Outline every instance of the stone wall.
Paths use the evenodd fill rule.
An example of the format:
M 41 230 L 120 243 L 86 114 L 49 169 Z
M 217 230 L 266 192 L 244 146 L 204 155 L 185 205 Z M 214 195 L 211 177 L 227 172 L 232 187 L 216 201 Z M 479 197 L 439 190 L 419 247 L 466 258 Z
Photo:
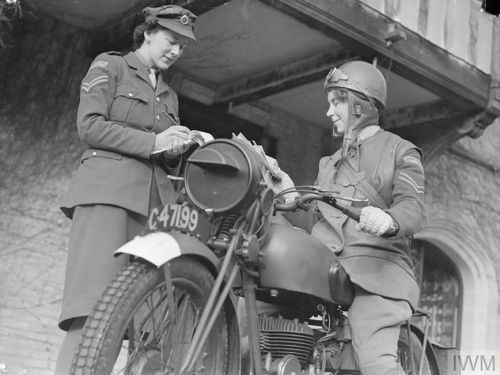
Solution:
M 87 40 L 86 36 L 71 28 L 47 18 L 25 20 L 13 47 L 0 49 L 0 297 L 0 365 L 6 366 L 7 374 L 51 375 L 62 335 L 56 325 L 61 299 L 69 222 L 58 209 L 58 202 L 76 165 L 82 149 L 75 130 L 75 121 L 80 81 L 91 60 L 85 54 Z
M 458 141 L 456 145 L 462 148 L 479 160 L 487 163 L 492 167 L 496 167 L 499 171 L 494 171 L 483 166 L 460 157 L 451 152 L 446 152 L 426 170 L 427 186 L 427 203 L 430 217 L 435 220 L 443 219 L 455 224 L 463 230 L 466 234 L 482 245 L 496 267 L 497 275 L 500 276 L 500 216 L 500 147 L 500 121 L 496 120 L 485 132 L 480 138 L 474 139 L 466 137 Z M 500 277 L 498 277 L 498 289 L 500 290 Z
M 448 239 L 458 247 L 457 239 L 460 238 L 465 248 L 469 264 L 458 266 L 464 269 L 470 267 L 478 274 L 475 278 L 483 287 L 472 289 L 464 279 L 471 280 L 468 275 L 461 275 L 464 291 L 463 299 L 471 302 L 462 305 L 463 313 L 477 318 L 462 322 L 464 330 L 469 326 L 470 337 L 466 335 L 461 337 L 462 347 L 473 348 L 478 351 L 484 350 L 489 351 L 500 350 L 500 271 L 500 150 L 498 146 L 500 142 L 500 122 L 498 118 L 479 139 L 464 138 L 458 141 L 456 145 L 467 151 L 467 155 L 472 155 L 480 162 L 472 162 L 451 152 L 446 152 L 426 170 L 427 184 L 427 202 L 429 221 L 442 223 L 450 229 L 449 234 L 458 234 L 455 239 Z M 481 316 L 488 316 L 488 319 L 481 319 Z

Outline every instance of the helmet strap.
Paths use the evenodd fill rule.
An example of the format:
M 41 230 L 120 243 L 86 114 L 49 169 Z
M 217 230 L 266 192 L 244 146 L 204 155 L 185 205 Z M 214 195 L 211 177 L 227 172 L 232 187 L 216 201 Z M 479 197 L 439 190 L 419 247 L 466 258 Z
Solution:
M 344 133 L 341 151 L 340 159 L 336 162 L 336 167 L 339 169 L 347 155 L 347 153 L 352 142 L 353 138 L 354 123 L 356 122 L 357 117 L 353 116 L 352 110 L 353 108 L 354 97 L 353 93 L 349 90 L 347 90 L 348 96 L 348 116 L 346 129 Z
M 355 139 L 362 129 L 370 125 L 379 125 L 379 113 L 377 108 L 374 102 L 371 98 L 353 92 L 349 92 L 350 95 L 352 95 L 352 102 L 351 113 L 352 113 L 350 126 L 352 127 L 353 137 Z
M 348 116 L 346 129 L 343 138 L 340 157 L 336 165 L 337 169 L 340 167 L 347 156 L 350 148 L 353 143 L 363 128 L 372 125 L 379 125 L 379 116 L 377 107 L 375 107 L 373 101 L 368 99 L 364 101 L 365 97 L 360 98 L 358 95 L 350 90 L 347 90 L 348 94 Z
M 361 117 L 362 112 L 361 109 L 361 104 L 357 103 L 355 104 L 354 105 L 354 110 L 353 112 L 354 116 L 359 117 L 357 118 Z

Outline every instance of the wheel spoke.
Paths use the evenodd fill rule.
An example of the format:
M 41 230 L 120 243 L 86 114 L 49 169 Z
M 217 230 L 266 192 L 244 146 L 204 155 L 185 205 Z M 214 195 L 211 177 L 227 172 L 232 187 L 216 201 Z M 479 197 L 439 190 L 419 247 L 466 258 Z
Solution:
M 186 347 L 190 343 L 198 324 L 200 313 L 200 308 L 196 307 L 189 295 L 175 288 L 173 298 L 175 305 L 175 309 L 170 308 L 166 294 L 166 287 L 162 284 L 146 298 L 143 304 L 138 307 L 132 319 L 136 324 L 130 324 L 129 332 L 141 335 L 129 335 L 129 344 L 128 371 L 134 368 L 134 363 L 143 360 L 145 354 L 158 353 L 158 360 L 151 357 L 147 359 L 149 365 L 167 365 L 169 371 L 177 371 Z M 177 312 L 176 317 L 172 312 L 172 310 Z
M 199 309 L 195 308 L 195 306 L 191 304 L 191 299 L 186 295 L 183 299 L 182 303 L 178 306 L 177 311 L 179 312 L 176 324 L 169 326 L 170 330 L 165 332 L 164 337 L 165 341 L 163 345 L 166 349 L 165 352 L 169 354 L 167 363 L 177 363 L 179 366 L 184 350 L 191 341 L 198 322 L 199 314 Z M 188 324 L 192 325 L 190 331 L 189 329 Z M 175 370 L 179 370 L 177 367 Z
M 113 286 L 106 290 L 93 313 L 87 319 L 87 324 L 84 329 L 81 347 L 75 355 L 79 359 L 79 363 L 72 373 L 131 375 L 161 374 L 168 375 L 179 373 L 186 351 L 199 327 L 201 311 L 205 305 L 214 283 L 213 277 L 208 270 L 198 263 L 188 259 L 183 260 L 179 259 L 172 263 L 172 279 L 171 287 L 167 286 L 161 273 L 147 265 L 138 263 L 131 264 L 116 277 Z M 212 335 L 203 348 L 204 355 L 200 355 L 188 375 L 204 373 L 213 375 L 234 373 L 239 371 L 238 361 L 232 361 L 231 371 L 227 370 L 227 358 L 228 338 L 225 315 L 221 314 L 216 323 L 217 334 Z

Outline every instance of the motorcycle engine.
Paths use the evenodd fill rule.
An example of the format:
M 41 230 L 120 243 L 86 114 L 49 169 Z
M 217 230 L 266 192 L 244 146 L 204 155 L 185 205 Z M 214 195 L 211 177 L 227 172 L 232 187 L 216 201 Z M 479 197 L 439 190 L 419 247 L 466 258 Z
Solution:
M 314 345 L 315 343 L 313 330 L 303 323 L 300 323 L 297 319 L 291 320 L 281 318 L 283 317 L 269 316 L 264 314 L 259 316 L 260 328 L 260 348 L 263 356 L 270 352 L 273 359 L 277 359 L 292 356 L 296 357 L 303 366 L 310 363 Z

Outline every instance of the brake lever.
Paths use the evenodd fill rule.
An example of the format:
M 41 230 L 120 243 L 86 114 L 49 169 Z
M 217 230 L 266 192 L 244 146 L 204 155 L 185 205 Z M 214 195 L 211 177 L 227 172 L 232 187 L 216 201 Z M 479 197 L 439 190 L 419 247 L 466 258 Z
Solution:
M 367 199 L 361 199 L 351 198 L 336 196 L 336 199 L 341 200 L 348 201 L 353 203 L 357 203 L 364 207 L 364 206 L 368 206 L 369 200 Z
M 342 199 L 342 197 L 339 197 L 332 194 L 323 194 L 320 200 L 339 210 L 345 214 L 349 217 L 358 222 L 360 221 L 361 212 L 361 208 L 349 206 L 340 205 L 337 201 L 337 199 Z M 368 203 L 368 200 L 364 200 L 356 199 L 350 200 L 353 198 L 346 198 L 345 200 L 353 202 L 353 203 L 358 202 Z
M 340 192 L 336 191 L 330 191 L 322 190 L 316 187 L 313 189 L 325 196 L 333 197 L 337 200 L 339 200 L 348 201 L 354 203 L 359 204 L 359 206 L 364 207 L 369 205 L 369 201 L 368 199 L 364 199 L 352 198 L 340 196 Z

